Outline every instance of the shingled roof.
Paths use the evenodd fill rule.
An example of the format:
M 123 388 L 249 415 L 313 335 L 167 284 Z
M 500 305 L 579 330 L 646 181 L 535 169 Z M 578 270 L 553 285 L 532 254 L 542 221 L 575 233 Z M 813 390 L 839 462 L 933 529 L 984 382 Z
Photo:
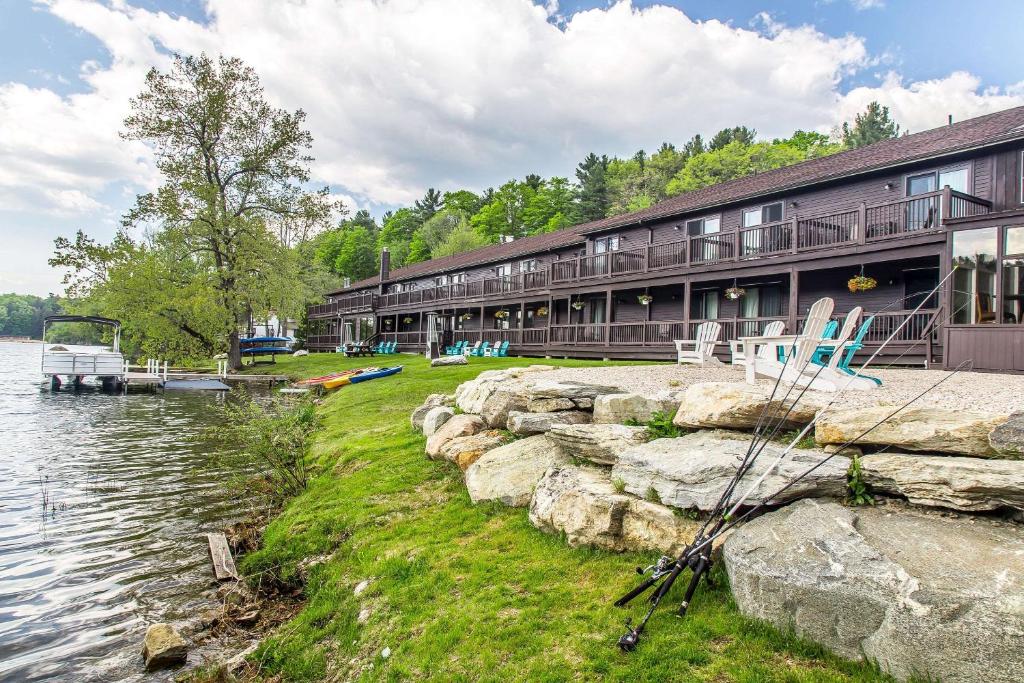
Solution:
M 879 142 L 863 147 L 714 185 L 664 200 L 646 209 L 578 225 L 554 232 L 488 246 L 447 257 L 421 262 L 392 271 L 389 281 L 396 281 L 510 259 L 583 243 L 587 234 L 644 223 L 679 215 L 704 211 L 727 204 L 882 170 L 891 167 L 953 154 L 1024 138 L 1024 107 L 1017 107 L 917 133 Z M 336 294 L 378 284 L 380 278 L 374 277 L 354 283 Z

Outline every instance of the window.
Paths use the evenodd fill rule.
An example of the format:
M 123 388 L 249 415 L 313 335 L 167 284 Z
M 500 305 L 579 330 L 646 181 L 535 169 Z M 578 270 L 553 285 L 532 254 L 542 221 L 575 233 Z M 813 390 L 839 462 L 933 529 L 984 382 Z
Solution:
M 594 240 L 594 254 L 600 254 L 619 250 L 619 236 L 615 235 Z
M 685 226 L 687 236 L 696 236 L 717 233 L 720 231 L 720 227 L 721 221 L 720 216 L 712 216 L 710 217 L 703 217 L 686 221 Z
M 903 271 L 904 297 L 901 308 L 905 310 L 913 310 L 922 303 L 939 282 L 938 268 L 922 268 Z M 937 307 L 936 296 L 932 295 L 922 308 L 933 309 Z
M 450 276 L 450 282 L 453 284 L 464 284 L 467 280 L 467 274 L 463 272 L 464 273 L 458 273 Z
M 524 273 L 535 272 L 538 268 L 538 263 L 536 259 L 528 259 L 520 262 L 520 272 Z
M 1002 323 L 1007 324 L 1024 324 L 1024 226 L 1008 227 L 1004 229 L 1004 252 L 1005 256 L 1002 262 L 1002 292 L 1003 300 Z
M 953 278 L 954 286 L 952 320 L 954 324 L 995 323 L 997 227 L 958 231 L 953 234 L 953 265 L 958 266 Z
M 605 322 L 605 302 L 601 300 L 590 300 L 590 320 L 591 324 L 600 324 Z
M 435 287 L 439 287 L 448 284 L 448 276 L 444 275 L 440 276 L 433 277 L 433 283 Z
M 505 264 L 502 264 L 494 268 L 495 275 L 500 278 L 506 278 L 511 276 L 511 266 L 510 262 Z
M 742 227 L 752 227 L 763 224 L 779 222 L 783 220 L 783 202 L 776 202 L 758 207 L 747 209 L 742 212 Z
M 968 193 L 968 171 L 966 167 L 937 171 L 932 171 L 907 177 L 906 186 L 907 197 L 937 191 L 948 185 L 953 191 Z
M 704 320 L 713 320 L 718 318 L 719 304 L 719 290 L 704 290 L 693 292 L 693 300 L 691 313 L 693 318 Z

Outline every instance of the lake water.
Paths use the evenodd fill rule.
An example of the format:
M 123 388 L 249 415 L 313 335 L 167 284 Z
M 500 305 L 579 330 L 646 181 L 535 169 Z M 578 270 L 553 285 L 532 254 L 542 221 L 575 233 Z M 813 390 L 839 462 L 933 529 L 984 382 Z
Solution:
M 187 438 L 216 419 L 217 392 L 137 393 L 110 395 L 94 391 L 52 393 L 43 389 L 39 369 L 41 344 L 0 343 L 0 681 L 83 681 L 170 680 L 172 673 L 144 675 L 139 649 L 148 623 L 189 619 L 211 606 L 211 572 L 203 533 L 220 529 L 246 512 L 224 484 L 226 474 L 209 470 L 209 452 Z

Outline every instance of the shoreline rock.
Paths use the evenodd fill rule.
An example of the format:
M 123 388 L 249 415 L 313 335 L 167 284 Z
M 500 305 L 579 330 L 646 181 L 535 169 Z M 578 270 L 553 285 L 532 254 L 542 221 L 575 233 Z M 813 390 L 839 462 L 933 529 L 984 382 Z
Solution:
M 507 428 L 510 432 L 519 435 L 530 435 L 548 432 L 556 425 L 589 423 L 591 419 L 591 414 L 581 411 L 563 411 L 544 413 L 511 411 L 508 415 Z
M 931 453 L 948 453 L 979 457 L 1000 457 L 989 441 L 989 434 L 997 427 L 1007 421 L 1007 416 L 998 416 L 966 411 L 956 411 L 933 407 L 908 408 L 888 418 L 897 406 L 873 406 L 871 407 L 830 411 L 815 423 L 815 440 L 820 444 L 843 444 L 856 438 L 857 446 L 866 445 L 892 446 L 902 450 Z M 880 426 L 872 427 L 884 419 Z
M 614 465 L 623 451 L 646 441 L 647 428 L 617 424 L 555 424 L 547 433 L 548 437 L 572 456 L 584 459 L 600 465 Z
M 986 459 L 951 456 L 936 456 L 890 453 L 865 455 L 861 460 L 862 475 L 866 484 L 875 491 L 903 496 L 916 505 L 947 508 L 970 512 L 994 511 L 1003 508 L 1024 509 L 1024 462 L 1017 460 Z
M 185 641 L 174 627 L 166 623 L 156 623 L 148 626 L 144 639 L 142 654 L 147 672 L 184 663 L 187 659 L 188 647 Z
M 783 401 L 784 392 L 780 391 L 775 399 L 769 401 L 769 396 L 763 389 L 740 382 L 705 382 L 691 385 L 685 392 L 680 406 L 673 421 L 675 425 L 691 428 L 754 429 L 763 415 L 781 417 L 788 412 L 788 416 L 782 427 L 788 429 L 799 428 L 811 422 L 824 404 L 815 396 L 805 392 L 798 402 L 791 400 Z
M 516 441 L 489 451 L 469 466 L 465 472 L 465 481 L 468 492 L 473 503 L 491 500 L 498 501 L 512 507 L 524 507 L 530 504 L 534 488 L 549 468 L 569 463 L 569 459 L 558 446 L 551 442 L 545 435 L 541 434 Z

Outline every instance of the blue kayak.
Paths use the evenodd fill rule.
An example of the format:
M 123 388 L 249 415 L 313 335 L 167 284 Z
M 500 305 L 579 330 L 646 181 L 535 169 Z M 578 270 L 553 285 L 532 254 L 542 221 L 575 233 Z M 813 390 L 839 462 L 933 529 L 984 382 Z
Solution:
M 354 384 L 367 381 L 378 378 L 390 376 L 398 373 L 402 371 L 403 366 L 397 366 L 389 368 L 385 368 L 378 370 L 363 373 L 356 375 L 350 376 L 350 383 Z

